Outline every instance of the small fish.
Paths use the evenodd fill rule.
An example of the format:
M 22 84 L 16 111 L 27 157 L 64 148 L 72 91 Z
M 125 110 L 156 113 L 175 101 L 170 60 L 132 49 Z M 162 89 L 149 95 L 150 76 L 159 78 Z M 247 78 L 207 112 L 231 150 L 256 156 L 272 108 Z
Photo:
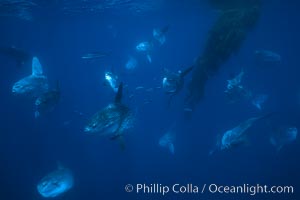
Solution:
M 84 116 L 84 113 L 81 112 L 77 110 L 72 111 L 80 116 Z
M 184 111 L 187 112 L 192 112 L 194 111 L 190 108 L 184 108 Z
M 258 62 L 263 63 L 280 63 L 282 59 L 280 55 L 277 53 L 267 50 L 256 50 L 254 53 L 256 58 Z
M 227 83 L 227 91 L 230 90 L 231 90 L 237 87 L 241 87 L 240 88 L 244 86 L 241 86 L 242 77 L 244 76 L 244 71 L 242 70 L 239 74 L 232 79 L 228 80 L 227 81 L 228 85 Z
M 153 46 L 154 45 L 150 42 L 149 42 L 145 41 L 147 42 L 143 42 L 139 43 L 136 47 L 136 50 L 139 52 L 148 52 L 152 50 Z
M 140 90 L 145 88 L 143 86 L 139 86 L 134 89 L 136 90 Z
M 161 44 L 159 45 L 163 45 L 165 43 L 166 39 L 166 34 L 169 28 L 169 26 L 166 26 L 160 29 L 157 28 L 153 29 L 153 35 L 154 39 L 155 39 Z
M 142 42 L 137 45 L 136 48 L 137 52 L 141 52 L 146 54 L 147 59 L 149 63 L 152 63 L 152 59 L 150 55 L 150 53 L 153 49 L 153 43 L 151 42 L 145 41 L 147 42 Z
M 80 58 L 84 59 L 93 60 L 102 58 L 110 55 L 112 53 L 110 52 L 96 52 L 92 53 L 89 53 L 85 54 Z
M 68 120 L 63 122 L 63 126 L 69 126 L 71 124 L 72 120 Z
M 144 102 L 144 106 L 145 105 L 152 103 L 154 101 L 151 99 L 147 100 L 145 100 Z
M 153 90 L 153 88 L 149 88 L 145 90 L 148 92 L 152 92 Z
M 126 64 L 125 67 L 127 70 L 133 70 L 137 67 L 138 63 L 136 59 L 134 57 L 130 56 L 129 59 Z
M 159 140 L 159 145 L 162 147 L 167 148 L 172 155 L 174 155 L 175 151 L 174 140 L 175 142 L 175 133 L 172 128 L 171 130 L 170 130 L 162 136 Z
M 241 84 L 243 76 L 244 76 L 244 71 L 242 70 L 238 75 L 233 78 L 229 80 L 227 80 L 227 87 L 225 91 L 224 92 L 230 103 L 234 103 L 242 99 L 249 99 L 253 96 L 252 95 L 251 91 L 248 90 Z

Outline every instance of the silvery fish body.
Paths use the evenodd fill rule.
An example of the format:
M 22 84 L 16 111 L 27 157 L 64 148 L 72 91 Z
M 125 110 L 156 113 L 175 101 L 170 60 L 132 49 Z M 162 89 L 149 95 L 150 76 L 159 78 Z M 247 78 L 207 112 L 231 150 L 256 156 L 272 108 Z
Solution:
M 92 116 L 84 130 L 86 132 L 91 134 L 108 135 L 112 136 L 121 134 L 125 130 L 130 128 L 131 126 L 131 120 L 132 116 L 130 111 L 128 107 L 124 105 L 120 104 L 120 105 L 112 103 Z
M 56 197 L 66 192 L 72 188 L 74 184 L 74 179 L 72 174 L 70 170 L 65 168 L 61 168 L 57 170 L 50 173 L 41 179 L 37 186 L 37 189 L 40 195 L 46 198 L 51 198 Z
M 221 139 L 220 146 L 220 150 L 228 149 L 232 147 L 236 146 L 245 142 L 245 134 L 248 129 L 253 125 L 253 123 L 259 119 L 261 119 L 261 117 L 256 117 L 248 119 L 244 122 L 243 122 L 234 128 L 225 132 L 222 137 Z
M 84 130 L 86 133 L 98 135 L 107 135 L 112 137 L 110 138 L 116 138 L 122 135 L 124 131 L 132 127 L 134 118 L 133 119 L 133 114 L 129 108 L 125 105 L 121 103 L 122 91 L 123 86 L 121 83 L 120 85 L 117 92 L 116 98 L 114 103 L 111 103 L 107 106 L 92 116 L 85 127 Z

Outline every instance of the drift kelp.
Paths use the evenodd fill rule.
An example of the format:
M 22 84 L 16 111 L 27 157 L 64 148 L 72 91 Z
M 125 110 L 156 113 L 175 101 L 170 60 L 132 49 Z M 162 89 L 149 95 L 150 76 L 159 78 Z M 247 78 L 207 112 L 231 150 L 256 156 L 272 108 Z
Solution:
M 202 99 L 206 82 L 212 76 L 218 71 L 222 64 L 223 64 L 230 58 L 233 53 L 237 52 L 245 39 L 248 33 L 254 26 L 258 20 L 260 12 L 260 0 L 245 0 L 237 1 L 231 0 L 225 3 L 223 1 L 215 0 L 211 0 L 212 5 L 222 10 L 220 15 L 216 22 L 210 31 L 208 38 L 205 45 L 203 54 L 196 59 L 194 71 L 192 75 L 192 79 L 188 86 L 189 92 L 186 98 L 186 107 L 193 108 Z

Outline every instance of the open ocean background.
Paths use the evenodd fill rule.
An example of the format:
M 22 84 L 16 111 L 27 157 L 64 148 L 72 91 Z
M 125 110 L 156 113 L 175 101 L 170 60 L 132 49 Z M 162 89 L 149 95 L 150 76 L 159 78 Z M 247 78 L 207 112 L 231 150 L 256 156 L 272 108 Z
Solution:
M 27 63 L 20 68 L 16 67 L 15 61 L 4 55 L 0 56 L 0 200 L 36 200 L 43 199 L 37 191 L 36 185 L 43 176 L 56 169 L 58 161 L 73 172 L 75 183 L 72 189 L 56 199 L 64 200 L 139 199 L 286 199 L 299 200 L 300 181 L 299 138 L 278 152 L 270 143 L 267 135 L 271 133 L 263 121 L 256 123 L 251 129 L 252 139 L 250 145 L 208 156 L 209 152 L 215 144 L 216 137 L 245 120 L 265 113 L 280 112 L 275 123 L 289 124 L 300 128 L 300 72 L 299 51 L 300 41 L 299 10 L 300 4 L 295 1 L 263 1 L 261 16 L 256 26 L 248 35 L 239 52 L 233 55 L 230 60 L 223 65 L 218 73 L 208 81 L 204 99 L 199 103 L 191 119 L 186 119 L 183 113 L 186 88 L 177 95 L 170 107 L 167 107 L 167 97 L 159 88 L 152 91 L 135 90 L 136 87 L 153 88 L 160 86 L 164 67 L 174 71 L 190 66 L 202 51 L 210 29 L 218 16 L 218 10 L 214 9 L 205 1 L 153 0 L 153 8 L 139 11 L 125 7 L 126 3 L 111 7 L 98 13 L 83 11 L 75 14 L 65 13 L 61 9 L 66 1 L 39 1 L 32 11 L 32 20 L 24 20 L 13 16 L 0 18 L 0 46 L 14 46 L 27 50 L 39 58 L 52 88 L 58 79 L 61 87 L 61 100 L 54 111 L 38 119 L 34 118 L 34 105 L 32 100 L 12 95 L 11 88 L 15 82 L 31 73 L 31 64 Z M 124 101 L 136 114 L 135 126 L 125 135 L 126 149 L 122 152 L 116 142 L 111 141 L 106 137 L 86 135 L 83 130 L 88 118 L 113 100 L 114 95 L 110 88 L 104 85 L 104 72 L 113 69 L 127 86 L 124 91 Z M 138 183 L 171 185 L 177 183 L 184 185 L 190 183 L 200 186 L 213 183 L 227 185 L 255 184 L 268 185 L 293 185 L 295 194 L 260 194 L 256 196 L 229 194 L 168 194 L 164 196 L 157 194 L 144 194 L 126 193 L 124 189 L 125 185 Z M 257 110 L 251 103 L 243 101 L 233 104 L 227 104 L 224 94 L 229 77 L 240 72 L 242 68 L 246 71 L 242 83 L 256 93 L 267 93 L 269 97 L 262 111 Z M 135 47 L 138 43 L 152 37 L 152 29 L 170 25 L 164 45 L 155 48 L 152 54 L 152 64 L 148 63 L 145 56 L 136 52 Z M 260 68 L 254 63 L 253 52 L 258 49 L 267 49 L 279 53 L 283 59 L 280 65 L 268 68 Z M 176 123 L 175 155 L 159 146 L 158 139 Z M 111 51 L 111 55 L 95 61 L 82 60 L 81 55 L 94 51 Z M 138 67 L 130 73 L 124 68 L 129 56 L 134 56 L 139 62 Z M 185 83 L 191 78 L 187 76 Z M 150 1 L 135 1 L 141 3 Z M 149 104 L 144 103 L 151 100 Z

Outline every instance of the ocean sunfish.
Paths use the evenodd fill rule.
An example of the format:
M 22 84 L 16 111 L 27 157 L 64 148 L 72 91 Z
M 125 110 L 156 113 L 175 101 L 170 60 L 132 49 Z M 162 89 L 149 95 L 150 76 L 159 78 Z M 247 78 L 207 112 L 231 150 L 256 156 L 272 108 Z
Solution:
M 168 149 L 171 154 L 174 154 L 175 152 L 175 148 L 174 144 L 175 138 L 175 133 L 172 131 L 168 131 L 167 133 L 162 136 L 159 140 L 159 144 L 160 146 Z
M 32 74 L 18 81 L 13 85 L 12 89 L 12 93 L 14 94 L 28 96 L 34 97 L 38 97 L 39 95 L 48 91 L 48 82 L 47 77 L 43 74 L 43 70 L 38 58 L 37 57 L 33 57 L 32 62 Z
M 72 174 L 70 170 L 66 168 L 62 167 L 58 167 L 58 169 L 48 174 L 40 180 L 38 184 L 37 185 L 37 189 L 40 195 L 46 198 L 51 198 L 59 196 L 66 192 L 72 188 L 74 184 L 74 179 Z

